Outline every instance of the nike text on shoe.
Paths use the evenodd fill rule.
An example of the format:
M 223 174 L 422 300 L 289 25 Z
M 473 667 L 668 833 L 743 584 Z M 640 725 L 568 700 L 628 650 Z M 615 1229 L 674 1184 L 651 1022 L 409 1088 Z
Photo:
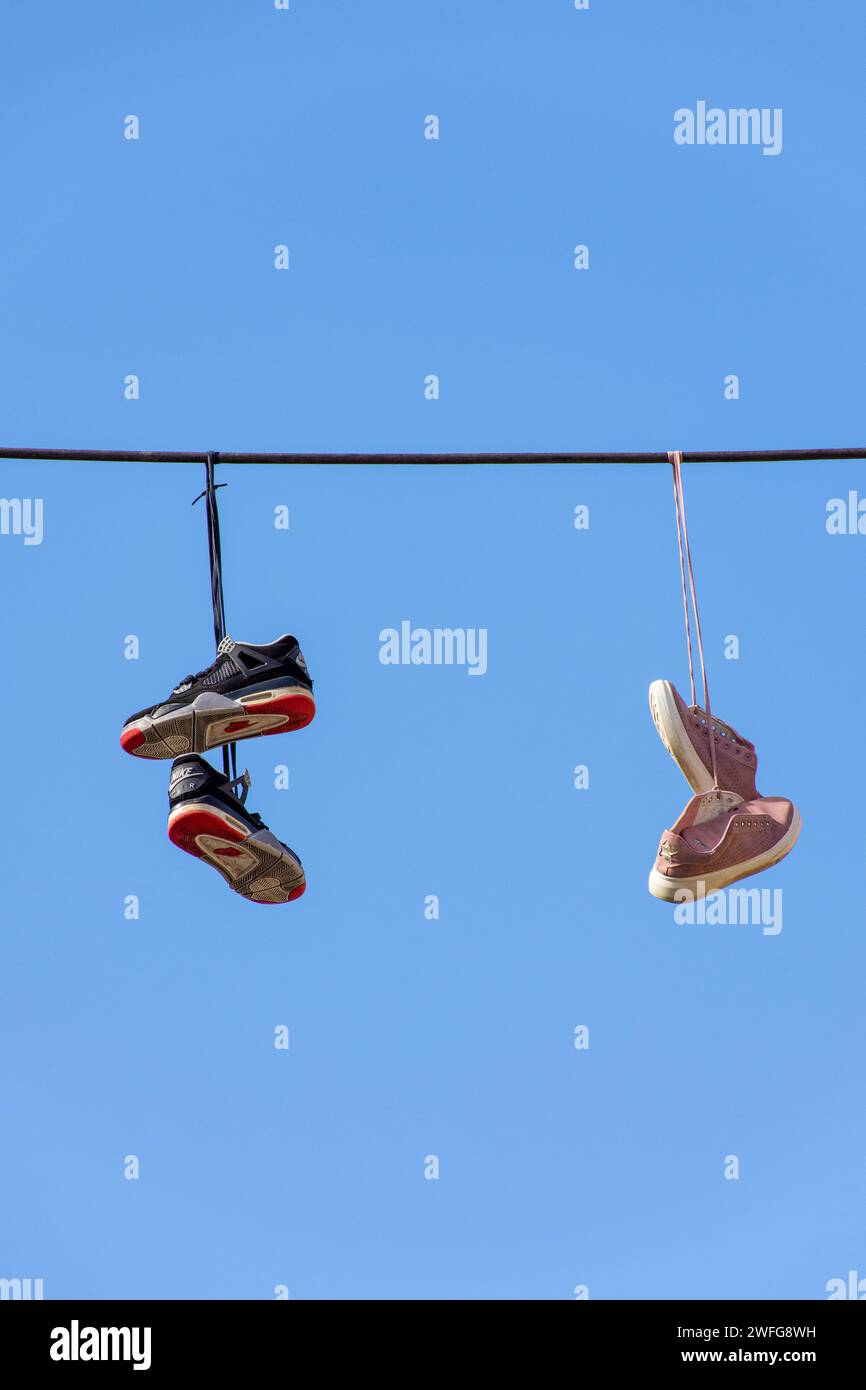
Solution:
M 649 687 L 649 702 L 653 719 L 662 741 L 695 792 L 706 792 L 714 787 L 707 715 L 700 706 L 687 706 L 671 682 L 657 679 Z M 754 745 L 714 715 L 712 719 L 715 743 L 719 786 L 735 792 L 747 802 L 760 796 L 756 788 L 757 757 Z
M 794 846 L 801 831 L 801 815 L 791 802 L 782 798 L 759 798 L 747 802 L 730 792 L 710 792 L 692 798 L 673 827 L 662 834 L 656 860 L 649 877 L 649 892 L 658 899 L 673 902 L 702 897 L 771 866 L 786 856 Z
M 298 857 L 270 831 L 259 816 L 246 810 L 244 803 L 249 785 L 249 774 L 231 782 L 198 755 L 188 755 L 174 761 L 170 777 L 168 834 L 173 844 L 216 868 L 233 890 L 251 901 L 269 904 L 285 903 L 302 896 L 306 886 L 304 871 Z M 238 783 L 243 784 L 243 794 L 238 796 L 234 789 Z
M 225 638 L 219 645 L 217 658 L 210 666 L 179 683 L 165 702 L 140 711 L 127 720 L 121 735 L 121 745 L 127 752 L 142 758 L 167 759 L 188 752 L 203 752 L 247 737 L 276 734 L 305 727 L 316 714 L 311 679 L 296 638 L 287 634 L 268 645 L 256 645 Z

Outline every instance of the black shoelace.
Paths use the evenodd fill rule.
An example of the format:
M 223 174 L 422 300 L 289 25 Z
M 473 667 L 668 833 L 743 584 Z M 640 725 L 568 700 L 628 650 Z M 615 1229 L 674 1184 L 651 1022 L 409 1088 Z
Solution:
M 204 668 L 199 671 L 185 676 L 173 689 L 172 694 L 184 691 L 189 687 L 206 677 L 216 670 L 222 663 L 223 657 L 228 653 L 218 648 L 218 654 L 214 661 Z
M 206 463 L 206 484 L 204 492 L 194 500 L 194 505 L 203 495 L 205 499 L 208 534 L 208 545 L 215 641 L 219 658 L 221 645 L 226 636 L 226 627 L 221 565 L 221 549 L 218 507 L 216 495 L 217 488 L 227 485 L 215 483 L 215 466 L 219 457 L 217 452 L 209 452 Z M 226 778 L 237 782 L 236 744 L 232 743 L 223 746 L 223 765 Z M 205 674 L 213 668 L 215 662 L 198 676 Z

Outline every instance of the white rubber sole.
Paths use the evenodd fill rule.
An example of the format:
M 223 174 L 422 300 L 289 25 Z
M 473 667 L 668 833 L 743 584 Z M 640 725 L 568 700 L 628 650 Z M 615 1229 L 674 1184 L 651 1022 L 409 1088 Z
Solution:
M 691 878 L 676 878 L 660 874 L 654 867 L 650 872 L 648 884 L 650 893 L 658 899 L 669 902 L 684 901 L 676 895 L 686 890 L 689 900 L 695 900 L 709 895 L 739 880 L 755 874 L 778 863 L 789 853 L 796 843 L 802 829 L 802 817 L 795 806 L 791 825 L 780 841 L 768 851 L 751 859 L 725 869 Z
M 670 682 L 656 679 L 649 687 L 649 704 L 654 723 L 664 745 L 695 792 L 702 793 L 711 790 L 713 786 L 712 776 L 696 752 L 682 721 Z
M 156 759 L 174 758 L 189 752 L 209 752 L 228 743 L 252 737 L 282 733 L 305 727 L 315 715 L 315 702 L 311 692 L 299 685 L 254 692 L 236 699 L 213 693 L 201 694 L 189 705 L 154 719 L 149 716 L 142 716 L 123 730 L 120 744 L 136 757 Z

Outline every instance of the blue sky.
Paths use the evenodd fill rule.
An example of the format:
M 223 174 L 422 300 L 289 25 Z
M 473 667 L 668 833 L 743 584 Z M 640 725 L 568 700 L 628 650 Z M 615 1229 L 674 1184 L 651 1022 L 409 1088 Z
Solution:
M 250 803 L 303 858 L 308 894 L 286 909 L 252 907 L 165 837 L 167 766 L 129 759 L 117 744 L 123 719 L 211 659 L 212 637 L 200 468 L 3 463 L 3 497 L 44 499 L 43 543 L 0 535 L 7 805 L 0 974 L 1 1277 L 43 1277 L 46 1297 L 266 1298 L 282 1283 L 294 1298 L 566 1298 L 582 1283 L 598 1298 L 823 1297 L 826 1280 L 866 1269 L 862 979 L 864 967 L 860 604 L 866 537 L 826 535 L 826 501 L 866 487 L 862 463 L 686 467 L 686 489 L 715 709 L 759 744 L 759 786 L 800 806 L 805 830 L 791 858 L 754 884 L 783 890 L 783 928 L 682 926 L 645 889 L 658 838 L 689 793 L 653 731 L 645 690 L 658 675 L 687 686 L 669 470 L 663 467 L 444 469 L 223 468 L 221 500 L 228 631 L 251 642 L 297 632 L 316 681 L 319 714 L 307 731 L 239 746 L 254 779 Z M 862 443 L 862 10 L 852 0 L 642 4 L 353 2 L 88 4 L 17 3 L 4 13 L 0 155 L 7 213 L 0 228 L 2 443 L 112 449 L 320 450 L 790 448 Z M 488 629 L 488 671 L 381 665 L 378 633 L 403 621 Z M 783 109 L 783 152 L 675 145 L 674 111 L 697 103 Z M 574 245 L 590 246 L 590 270 L 572 268 Z M 290 271 L 273 269 L 275 245 L 290 246 Z M 726 1154 L 741 1159 L 740 1181 L 723 1179 Z M 140 140 L 122 138 L 126 115 L 140 116 Z M 590 789 L 573 789 L 575 764 L 590 767 Z M 726 635 L 740 637 L 740 660 L 723 659 Z M 290 1051 L 273 1050 L 277 1025 L 290 1028 Z M 273 787 L 276 764 L 289 765 L 290 790 Z M 440 920 L 424 919 L 427 894 L 440 896 Z M 427 115 L 440 117 L 440 140 L 423 139 Z M 573 529 L 579 503 L 590 506 L 589 531 Z M 140 1158 L 139 1181 L 122 1176 L 127 1154 Z M 123 659 L 127 635 L 140 638 L 140 660 Z M 123 918 L 128 894 L 140 897 L 140 920 Z M 135 373 L 141 399 L 124 400 L 124 378 Z

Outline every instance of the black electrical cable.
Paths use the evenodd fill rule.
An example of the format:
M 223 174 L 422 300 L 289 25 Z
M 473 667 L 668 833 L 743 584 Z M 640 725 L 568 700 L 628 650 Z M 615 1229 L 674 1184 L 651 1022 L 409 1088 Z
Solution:
M 513 451 L 489 453 L 220 453 L 220 464 L 348 465 L 461 465 L 650 464 L 669 462 L 668 451 L 641 452 L 547 453 Z M 0 447 L 0 459 L 148 463 L 206 463 L 209 455 L 205 452 L 116 451 Z M 815 449 L 722 451 L 683 451 L 682 458 L 685 463 L 791 462 L 866 459 L 866 447 L 840 448 L 832 447 Z

